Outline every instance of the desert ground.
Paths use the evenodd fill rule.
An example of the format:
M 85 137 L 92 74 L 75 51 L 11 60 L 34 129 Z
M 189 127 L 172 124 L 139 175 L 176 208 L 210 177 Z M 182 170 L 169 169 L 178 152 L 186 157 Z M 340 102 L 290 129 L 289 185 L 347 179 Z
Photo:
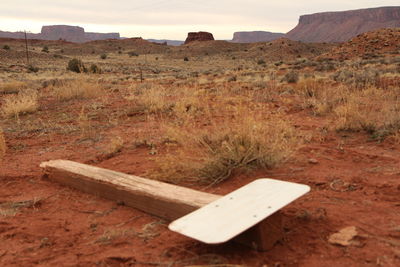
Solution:
M 322 266 L 400 266 L 400 30 L 392 29 L 366 33 L 340 44 L 310 44 L 281 39 L 266 43 L 236 44 L 223 41 L 196 42 L 176 47 L 150 43 L 140 39 L 110 40 L 76 44 L 66 42 L 29 40 L 28 65 L 24 40 L 0 39 L 0 265 L 5 266 Z M 47 180 L 39 166 L 42 161 L 65 159 L 218 194 L 226 194 L 256 179 L 265 177 L 310 185 L 309 193 L 283 209 L 285 236 L 271 251 L 259 252 L 232 242 L 215 246 L 206 245 L 168 230 L 168 222 L 124 205 L 70 188 Z M 356 232 L 340 244 L 331 240 L 331 235 L 350 227 Z

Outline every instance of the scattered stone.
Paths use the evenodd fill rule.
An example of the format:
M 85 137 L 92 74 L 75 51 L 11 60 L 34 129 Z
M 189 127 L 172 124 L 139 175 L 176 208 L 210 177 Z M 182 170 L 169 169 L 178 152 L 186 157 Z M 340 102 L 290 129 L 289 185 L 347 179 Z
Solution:
M 333 234 L 329 237 L 328 242 L 334 245 L 347 246 L 353 245 L 354 243 L 354 239 L 358 234 L 357 230 L 355 226 L 352 226 L 341 229 L 338 233 Z
M 318 164 L 319 162 L 317 159 L 311 158 L 307 161 L 311 164 Z

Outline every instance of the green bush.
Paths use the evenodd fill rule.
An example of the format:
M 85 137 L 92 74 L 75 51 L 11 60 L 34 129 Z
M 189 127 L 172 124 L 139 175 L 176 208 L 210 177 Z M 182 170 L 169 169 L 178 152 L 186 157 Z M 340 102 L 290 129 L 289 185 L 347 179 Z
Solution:
M 84 65 L 82 61 L 78 59 L 74 58 L 68 62 L 67 70 L 72 71 L 78 73 L 87 72 L 87 70 Z
M 45 45 L 42 49 L 42 52 L 49 53 L 49 48 L 46 46 Z
M 104 60 L 105 59 L 107 58 L 107 54 L 103 54 L 99 57 Z
M 5 50 L 10 50 L 10 46 L 8 45 L 4 45 L 3 48 Z

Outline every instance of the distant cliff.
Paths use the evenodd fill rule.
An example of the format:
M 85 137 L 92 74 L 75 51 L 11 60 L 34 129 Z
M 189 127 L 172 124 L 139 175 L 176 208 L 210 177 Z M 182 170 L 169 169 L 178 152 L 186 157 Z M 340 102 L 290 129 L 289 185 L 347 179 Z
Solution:
M 52 26 L 43 26 L 41 32 L 37 34 L 29 33 L 27 34 L 27 38 L 31 39 L 52 40 L 57 40 L 62 39 L 66 41 L 80 43 L 96 40 L 113 39 L 120 39 L 120 33 L 97 33 L 85 32 L 84 28 L 76 26 L 62 25 L 54 25 Z M 6 32 L 0 31 L 0 38 L 12 38 L 19 39 L 24 38 L 24 32 Z
M 235 32 L 233 36 L 232 42 L 237 43 L 246 43 L 263 42 L 267 42 L 275 40 L 286 36 L 282 33 L 275 33 L 264 31 L 251 31 L 249 32 Z
M 344 42 L 362 33 L 382 28 L 391 28 L 400 27 L 400 6 L 395 7 L 386 7 L 374 8 L 337 12 L 327 12 L 301 16 L 298 24 L 294 29 L 287 33 L 286 37 L 295 40 L 307 42 Z

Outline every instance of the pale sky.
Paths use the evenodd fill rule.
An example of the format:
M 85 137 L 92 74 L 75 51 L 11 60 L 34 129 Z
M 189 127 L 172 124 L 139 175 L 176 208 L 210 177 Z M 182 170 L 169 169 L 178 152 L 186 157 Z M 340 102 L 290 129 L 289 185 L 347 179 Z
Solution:
M 304 0 L 300 1 L 278 0 L 150 0 L 143 1 L 131 0 L 12 0 L 0 0 L 0 31 L 18 31 L 25 30 L 35 33 L 39 33 L 42 25 L 55 25 L 64 24 L 84 27 L 87 32 L 118 32 L 124 37 L 141 37 L 145 38 L 185 40 L 188 31 L 207 31 L 213 33 L 216 39 L 231 39 L 234 31 L 253 31 L 257 30 L 277 32 L 287 32 L 296 26 L 300 15 L 329 11 L 337 11 L 386 6 L 399 6 L 399 0 Z

